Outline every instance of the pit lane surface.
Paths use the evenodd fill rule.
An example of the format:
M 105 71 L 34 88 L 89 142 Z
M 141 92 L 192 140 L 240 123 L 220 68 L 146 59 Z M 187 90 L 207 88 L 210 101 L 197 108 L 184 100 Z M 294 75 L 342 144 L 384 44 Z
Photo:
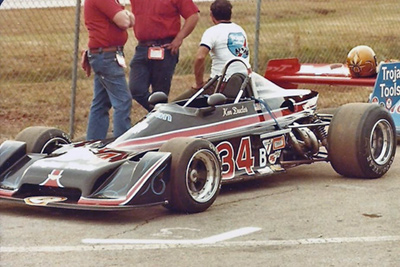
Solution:
M 217 200 L 206 212 L 189 215 L 172 213 L 162 207 L 113 212 L 63 210 L 33 207 L 0 201 L 0 266 L 232 266 L 242 266 L 246 264 L 252 266 L 400 266 L 400 150 L 398 145 L 396 159 L 390 170 L 383 178 L 375 180 L 349 179 L 338 176 L 328 163 L 321 163 L 289 169 L 287 173 L 223 187 Z

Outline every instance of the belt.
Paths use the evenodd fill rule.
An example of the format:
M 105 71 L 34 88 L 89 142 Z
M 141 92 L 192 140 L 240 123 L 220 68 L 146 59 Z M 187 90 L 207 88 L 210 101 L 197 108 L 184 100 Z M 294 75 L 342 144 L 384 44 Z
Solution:
M 175 37 L 171 37 L 162 39 L 154 40 L 139 41 L 138 44 L 140 46 L 148 47 L 153 46 L 158 46 L 172 42 L 172 41 L 174 38 Z
M 92 54 L 100 54 L 104 52 L 110 52 L 123 51 L 123 46 L 111 46 L 113 47 L 97 48 L 89 49 L 89 52 Z

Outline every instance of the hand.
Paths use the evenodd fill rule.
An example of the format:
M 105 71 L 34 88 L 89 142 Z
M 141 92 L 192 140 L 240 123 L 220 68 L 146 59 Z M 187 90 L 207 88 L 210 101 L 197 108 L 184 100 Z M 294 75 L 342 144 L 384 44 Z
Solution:
M 135 24 L 135 16 L 132 14 L 134 13 L 132 13 L 127 10 L 126 11 L 126 12 L 129 18 L 130 24 L 129 23 L 129 28 L 133 27 Z
M 163 47 L 167 49 L 171 50 L 171 54 L 175 55 L 176 54 L 178 53 L 179 49 L 183 42 L 183 40 L 178 37 L 175 37 L 175 38 L 171 43 L 165 44 L 161 47 Z
M 202 88 L 204 84 L 204 82 L 200 83 L 202 84 L 194 84 L 191 88 L 191 89 L 196 90 L 198 90 Z
M 81 53 L 81 66 L 82 68 L 85 72 L 87 77 L 89 77 L 91 73 L 91 66 L 88 59 L 88 51 L 86 50 L 82 50 Z

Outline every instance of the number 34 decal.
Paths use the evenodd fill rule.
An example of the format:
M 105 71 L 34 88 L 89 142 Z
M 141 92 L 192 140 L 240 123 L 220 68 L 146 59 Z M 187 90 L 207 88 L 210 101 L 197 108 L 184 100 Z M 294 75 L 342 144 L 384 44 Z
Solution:
M 234 177 L 235 173 L 235 163 L 238 170 L 243 170 L 249 175 L 254 175 L 254 162 L 255 160 L 251 150 L 251 144 L 250 137 L 245 137 L 241 139 L 241 140 L 236 158 L 235 158 L 233 146 L 230 142 L 225 141 L 218 144 L 216 148 L 221 156 L 223 170 L 222 174 L 224 179 L 229 179 Z

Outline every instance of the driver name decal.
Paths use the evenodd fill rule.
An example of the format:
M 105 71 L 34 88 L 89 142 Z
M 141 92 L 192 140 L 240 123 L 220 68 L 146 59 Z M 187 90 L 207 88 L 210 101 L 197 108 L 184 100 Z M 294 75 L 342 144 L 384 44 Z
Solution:
M 223 108 L 223 113 L 222 115 L 223 117 L 236 115 L 239 114 L 243 114 L 248 112 L 248 108 L 244 106 L 239 107 Z

